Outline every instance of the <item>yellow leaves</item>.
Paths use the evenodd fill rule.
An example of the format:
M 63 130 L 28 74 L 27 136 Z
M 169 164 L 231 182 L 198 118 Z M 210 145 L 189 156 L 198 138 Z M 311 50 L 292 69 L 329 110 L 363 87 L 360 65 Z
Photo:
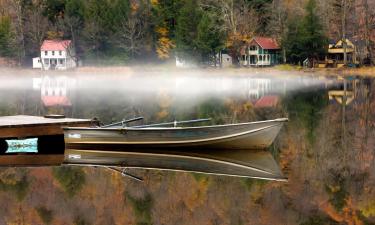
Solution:
M 207 199 L 207 195 L 206 195 L 208 187 L 209 187 L 209 179 L 199 179 L 201 180 L 197 181 L 197 185 L 195 188 L 194 192 L 191 193 L 185 200 L 186 205 L 189 210 L 192 211 L 197 207 L 204 204 L 204 203 Z
M 171 105 L 172 101 L 171 95 L 170 97 L 167 92 L 163 90 L 161 90 L 158 95 L 157 97 L 159 106 L 161 109 L 161 111 L 157 113 L 157 115 L 158 119 L 162 119 L 167 117 L 169 113 L 169 111 L 168 110 Z
M 51 31 L 47 31 L 47 39 L 61 39 L 63 36 L 63 32 Z
M 229 35 L 228 36 L 226 43 L 226 46 L 229 47 L 235 46 L 239 44 L 237 43 L 243 43 L 241 42 L 249 43 L 251 40 L 253 35 L 247 34 L 233 33 Z
M 175 47 L 175 46 L 171 40 L 169 38 L 165 37 L 160 37 L 157 43 L 157 51 L 156 49 L 159 58 L 162 59 L 168 59 L 170 56 L 170 50 Z
M 20 173 L 16 171 L 18 170 L 14 168 L 8 168 L 1 172 L 0 173 L 0 181 L 7 185 L 14 185 L 20 181 L 23 177 L 24 176 Z
M 361 212 L 365 217 L 375 217 L 375 200 L 374 198 L 370 199 L 372 198 L 368 199 L 367 199 L 364 201 L 359 203 L 359 209 Z
M 352 225 L 363 225 L 363 223 L 359 218 L 357 214 L 357 210 L 355 206 L 354 206 L 351 198 L 349 197 L 346 201 L 346 205 L 340 213 L 336 211 L 332 205 L 328 203 L 325 203 L 321 205 L 321 209 L 329 216 L 334 220 L 340 223 L 344 222 L 345 224 Z M 336 189 L 336 186 L 332 188 Z
M 168 34 L 168 29 L 164 27 L 158 27 L 157 26 L 156 31 L 160 36 L 167 36 Z
M 163 27 L 157 27 L 156 29 L 156 33 L 158 33 L 159 37 L 156 48 L 157 48 L 156 51 L 158 55 L 159 58 L 165 60 L 163 59 L 168 59 L 170 56 L 170 50 L 175 47 L 174 43 L 172 41 L 168 36 L 169 31 L 168 30 L 167 28 Z
M 159 3 L 159 1 L 157 0 L 151 0 L 151 5 L 154 6 L 158 5 Z

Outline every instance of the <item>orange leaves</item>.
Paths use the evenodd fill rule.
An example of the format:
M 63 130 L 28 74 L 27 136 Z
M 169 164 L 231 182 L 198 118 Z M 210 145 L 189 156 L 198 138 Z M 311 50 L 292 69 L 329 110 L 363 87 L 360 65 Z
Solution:
M 158 98 L 158 102 L 159 106 L 161 109 L 157 114 L 158 119 L 162 119 L 167 117 L 169 115 L 169 111 L 168 110 L 171 105 L 172 101 L 171 95 L 170 97 L 167 92 L 162 90 L 163 91 L 160 91 L 157 97 Z
M 228 38 L 226 42 L 226 46 L 229 48 L 233 46 L 239 45 L 237 44 L 242 42 L 249 43 L 251 41 L 252 35 L 248 34 L 233 33 L 228 35 Z
M 63 36 L 63 32 L 51 31 L 47 31 L 47 39 L 52 39 L 50 40 L 57 39 L 61 39 Z
M 159 4 L 159 1 L 157 0 L 151 0 L 151 5 L 155 6 Z
M 163 59 L 168 59 L 170 56 L 170 50 L 175 47 L 174 43 L 167 37 L 160 37 L 157 43 L 157 48 L 156 52 L 157 52 L 159 58 L 165 60 Z
M 357 210 L 355 206 L 353 204 L 351 197 L 347 197 L 349 198 L 346 201 L 346 205 L 343 209 L 342 212 L 337 212 L 331 204 L 327 202 L 321 205 L 321 209 L 329 216 L 334 220 L 340 223 L 344 222 L 345 224 L 352 225 L 363 225 L 363 223 L 359 218 L 357 214 Z
M 167 28 L 163 27 L 157 27 L 156 30 L 156 32 L 159 36 L 159 38 L 157 42 L 156 51 L 159 59 L 160 59 L 164 60 L 169 58 L 170 56 L 170 52 L 175 46 L 175 45 L 172 40 L 168 37 L 169 32 Z

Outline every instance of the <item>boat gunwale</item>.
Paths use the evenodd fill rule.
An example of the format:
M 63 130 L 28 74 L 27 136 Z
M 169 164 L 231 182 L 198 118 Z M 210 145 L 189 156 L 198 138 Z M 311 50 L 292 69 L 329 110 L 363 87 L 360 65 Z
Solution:
M 174 144 L 191 144 L 195 143 L 197 144 L 206 142 L 210 143 L 211 142 L 217 143 L 218 142 L 224 142 L 234 138 L 239 138 L 246 135 L 253 133 L 259 132 L 275 127 L 280 126 L 280 124 L 273 124 L 275 125 L 271 125 L 255 129 L 245 131 L 228 135 L 209 138 L 201 139 L 190 140 L 178 141 L 164 141 L 154 142 L 156 141 L 150 142 L 126 142 L 126 146 L 127 145 L 137 145 L 142 144 L 146 145 L 159 144 L 163 144 L 167 145 Z M 68 144 L 118 144 L 122 145 L 125 144 L 124 142 L 102 141 L 97 142 L 95 141 L 79 141 L 70 143 Z M 119 131 L 117 130 L 112 130 L 115 131 Z
M 133 131 L 156 131 L 177 130 L 198 129 L 215 128 L 232 127 L 246 125 L 257 124 L 274 122 L 278 122 L 283 123 L 288 122 L 289 118 L 280 118 L 272 120 L 257 121 L 242 123 L 229 124 L 211 125 L 205 126 L 185 127 L 150 127 L 140 128 L 132 127 L 112 128 L 88 127 L 63 127 L 63 129 L 68 131 L 71 130 L 96 130 L 117 131 L 122 131 L 126 130 Z

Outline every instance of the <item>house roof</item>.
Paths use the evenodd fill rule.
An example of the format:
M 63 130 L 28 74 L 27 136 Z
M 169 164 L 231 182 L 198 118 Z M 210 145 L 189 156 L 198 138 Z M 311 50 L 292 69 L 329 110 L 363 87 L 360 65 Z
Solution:
M 276 49 L 280 49 L 279 45 L 278 45 L 276 40 L 272 38 L 266 37 L 254 37 L 253 40 L 254 41 L 258 44 L 264 49 L 271 49 L 269 50 Z
M 44 105 L 44 106 L 48 107 L 53 106 L 71 106 L 71 103 L 69 99 L 65 96 L 42 96 L 41 98 Z
M 257 108 L 265 108 L 274 107 L 278 104 L 279 100 L 279 97 L 275 95 L 267 95 L 269 96 L 264 96 L 261 98 L 256 102 L 254 107 Z
M 71 44 L 71 40 L 44 40 L 42 45 L 41 47 L 41 51 L 61 51 L 66 50 L 67 47 Z

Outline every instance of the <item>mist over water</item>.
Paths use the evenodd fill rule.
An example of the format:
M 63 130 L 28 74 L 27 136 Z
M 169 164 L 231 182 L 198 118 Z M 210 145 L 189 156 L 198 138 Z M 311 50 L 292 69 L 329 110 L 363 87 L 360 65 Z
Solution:
M 142 99 L 142 98 L 149 97 L 161 92 L 166 93 L 174 97 L 183 98 L 189 97 L 196 101 L 206 97 L 244 96 L 251 95 L 251 91 L 258 90 L 262 92 L 276 94 L 285 94 L 290 91 L 303 90 L 319 87 L 326 87 L 332 84 L 330 80 L 309 76 L 297 76 L 284 73 L 279 74 L 274 72 L 262 73 L 256 72 L 252 73 L 208 71 L 201 70 L 161 71 L 158 72 L 150 70 L 144 71 L 140 70 L 123 72 L 116 71 L 102 72 L 62 72 L 18 71 L 0 72 L 0 93 L 9 90 L 16 90 L 20 91 L 31 90 L 36 90 L 44 85 L 45 87 L 52 88 L 63 86 L 72 91 L 80 91 L 95 94 L 112 95 L 120 93 L 129 96 Z

